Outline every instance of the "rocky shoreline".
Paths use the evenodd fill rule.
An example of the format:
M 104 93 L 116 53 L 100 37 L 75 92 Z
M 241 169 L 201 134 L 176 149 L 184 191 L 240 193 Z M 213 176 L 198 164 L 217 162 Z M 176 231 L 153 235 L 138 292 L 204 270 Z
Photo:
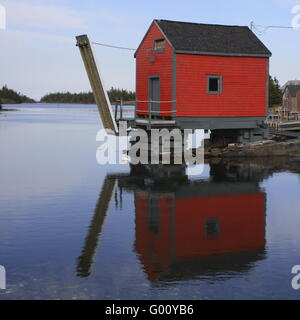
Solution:
M 269 140 L 264 140 L 257 142 L 245 144 L 230 144 L 224 148 L 214 148 L 208 147 L 205 152 L 205 158 L 243 158 L 266 157 L 283 156 L 296 157 L 300 157 L 300 139 L 298 138 L 283 141 Z

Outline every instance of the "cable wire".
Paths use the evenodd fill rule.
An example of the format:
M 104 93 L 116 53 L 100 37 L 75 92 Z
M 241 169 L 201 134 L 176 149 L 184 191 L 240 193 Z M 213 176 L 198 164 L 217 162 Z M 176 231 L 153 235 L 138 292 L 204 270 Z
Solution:
M 118 49 L 126 50 L 135 51 L 137 50 L 133 48 L 131 48 L 118 46 L 107 44 L 96 42 L 92 42 L 93 44 L 102 46 L 107 47 Z
M 268 26 L 258 25 L 256 24 L 252 21 L 250 25 L 250 29 L 255 32 L 256 32 L 260 35 L 261 35 L 270 29 L 296 29 L 292 26 L 278 26 L 274 25 Z

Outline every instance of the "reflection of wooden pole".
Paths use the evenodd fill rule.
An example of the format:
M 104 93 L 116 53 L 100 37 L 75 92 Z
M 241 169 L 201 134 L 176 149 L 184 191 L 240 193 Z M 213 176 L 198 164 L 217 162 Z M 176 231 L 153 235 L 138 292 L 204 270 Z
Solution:
M 87 35 L 81 35 L 76 37 L 77 41 L 77 46 L 79 47 L 80 51 L 85 67 L 95 99 L 103 124 L 104 128 L 111 134 L 118 134 L 118 129 L 116 123 L 113 117 L 111 105 L 106 91 L 103 84 L 100 73 L 97 67 L 96 61 L 93 53 L 92 48 Z
M 78 259 L 77 270 L 77 275 L 81 277 L 88 277 L 91 272 L 91 268 L 98 244 L 100 235 L 104 224 L 104 221 L 108 211 L 110 202 L 112 197 L 116 182 L 117 177 L 106 177 L 104 182 L 102 188 L 95 210 L 94 216 L 92 220 L 90 225 L 88 234 L 85 240 L 85 243 L 81 255 Z

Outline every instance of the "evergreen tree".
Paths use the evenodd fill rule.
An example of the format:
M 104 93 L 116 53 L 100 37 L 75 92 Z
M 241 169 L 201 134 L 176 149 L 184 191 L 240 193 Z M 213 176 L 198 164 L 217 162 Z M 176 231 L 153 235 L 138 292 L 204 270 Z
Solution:
M 278 79 L 276 77 L 272 78 L 273 77 L 269 76 L 269 106 L 272 107 L 276 105 L 281 105 L 282 103 L 282 91 L 280 87 Z

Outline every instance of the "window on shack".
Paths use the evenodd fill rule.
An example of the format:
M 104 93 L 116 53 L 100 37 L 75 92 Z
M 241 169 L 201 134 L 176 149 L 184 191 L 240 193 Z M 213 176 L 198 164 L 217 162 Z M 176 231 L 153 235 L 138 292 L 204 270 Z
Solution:
M 163 51 L 165 48 L 165 39 L 155 39 L 154 42 L 154 49 L 153 47 L 154 51 L 158 52 L 161 51 Z
M 222 76 L 208 76 L 207 79 L 207 90 L 208 94 L 222 94 Z

